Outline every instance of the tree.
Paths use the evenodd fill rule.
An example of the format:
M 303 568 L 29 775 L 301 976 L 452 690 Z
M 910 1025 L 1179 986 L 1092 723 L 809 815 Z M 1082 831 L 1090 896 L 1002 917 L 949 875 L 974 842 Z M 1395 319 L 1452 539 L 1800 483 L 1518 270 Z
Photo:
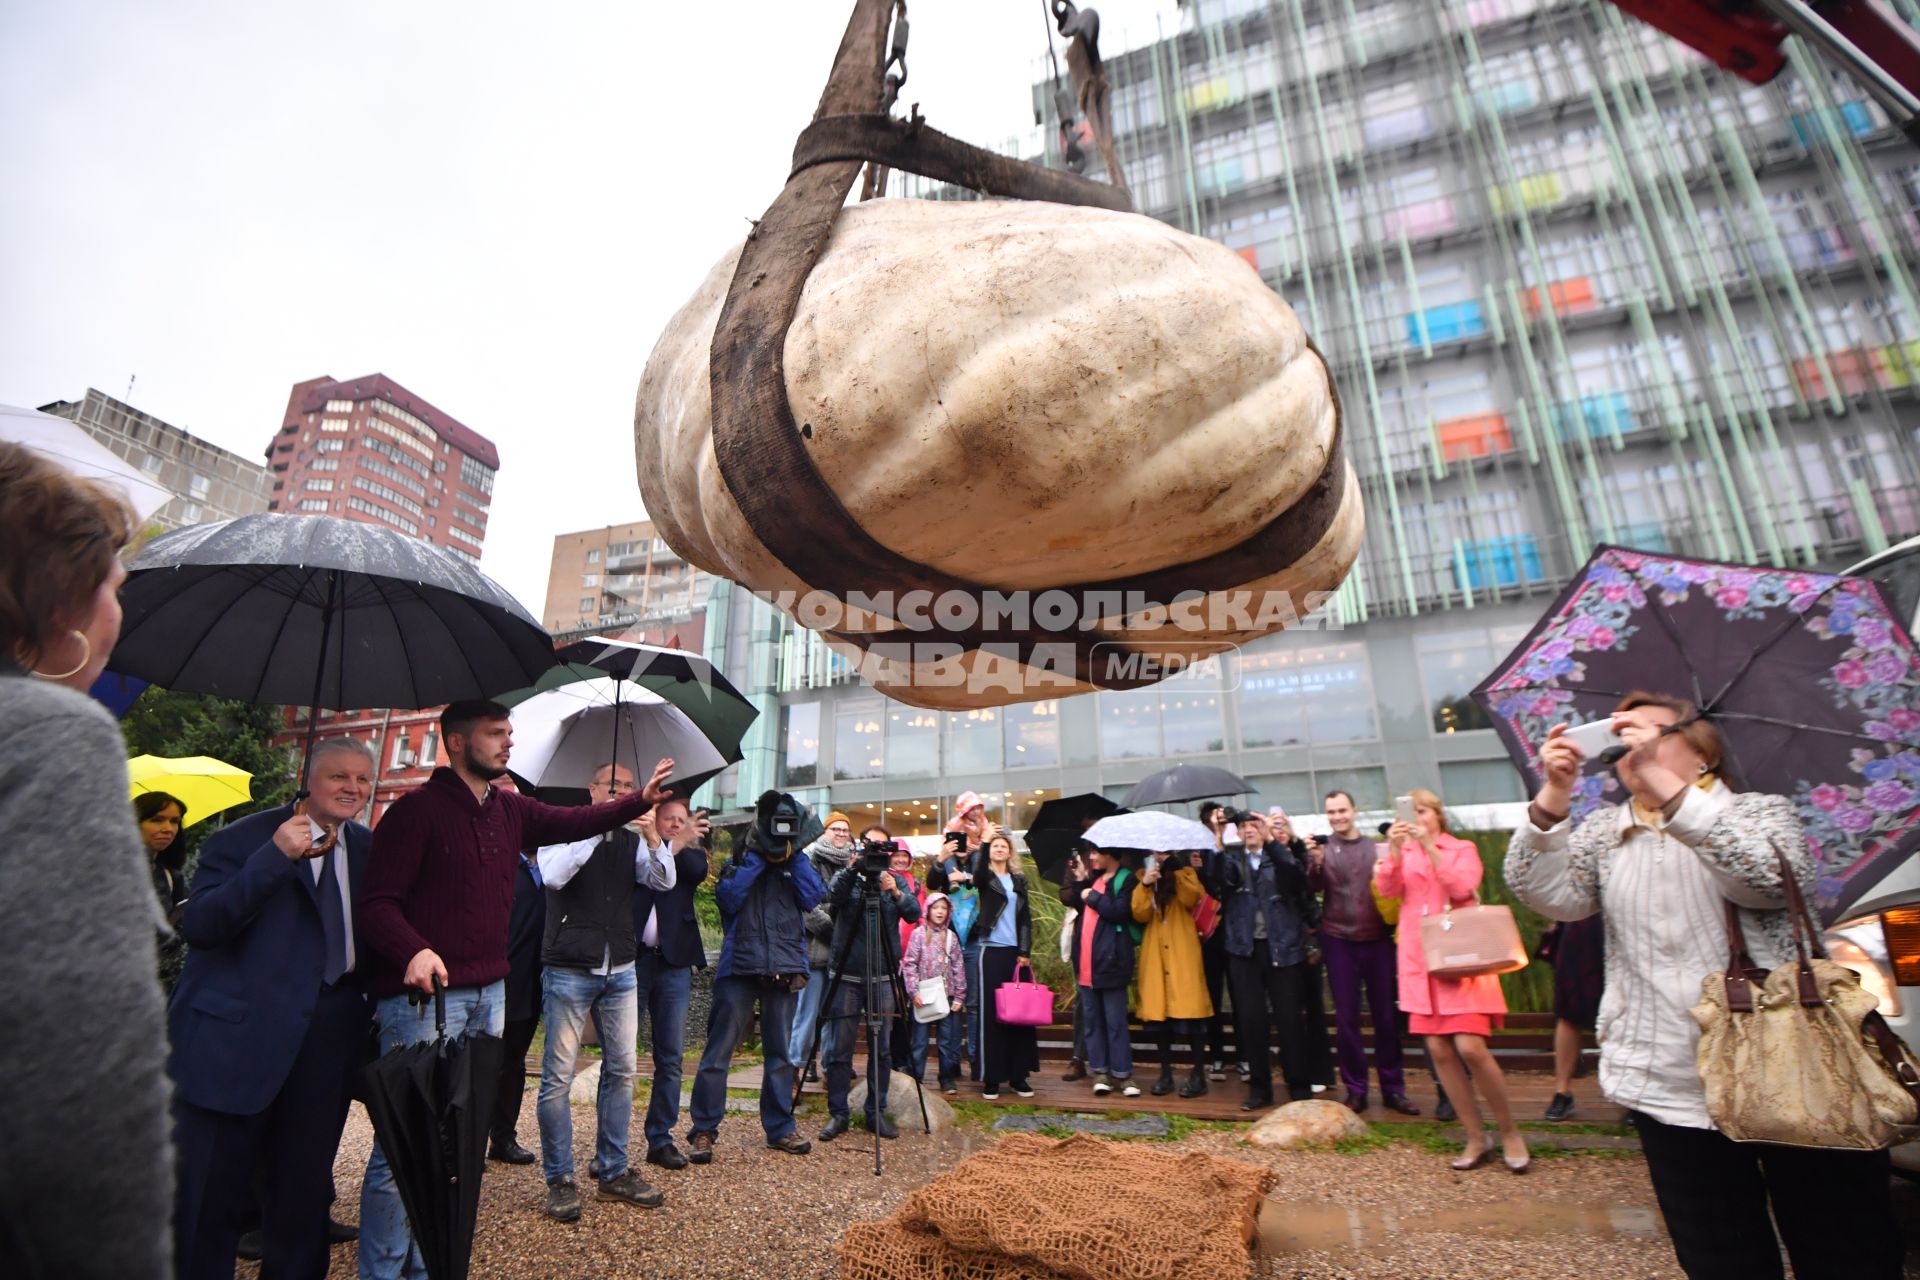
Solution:
M 149 754 L 166 757 L 211 756 L 253 774 L 251 803 L 224 811 L 217 821 L 196 824 L 182 833 L 187 847 L 187 869 L 190 874 L 201 842 L 225 822 L 289 802 L 295 790 L 296 761 L 289 750 L 272 745 L 272 737 L 285 729 L 284 710 L 277 706 L 259 706 L 228 699 L 182 693 L 149 686 L 120 722 L 130 756 Z

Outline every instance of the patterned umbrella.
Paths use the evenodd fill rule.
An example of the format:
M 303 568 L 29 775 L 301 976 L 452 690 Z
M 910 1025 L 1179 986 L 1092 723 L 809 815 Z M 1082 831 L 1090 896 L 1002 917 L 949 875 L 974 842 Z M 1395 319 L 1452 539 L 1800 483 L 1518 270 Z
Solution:
M 1786 795 L 1797 804 L 1818 870 L 1817 895 L 1829 919 L 1862 896 L 1890 868 L 1920 848 L 1920 661 L 1910 637 L 1871 581 L 1803 571 L 1692 560 L 1603 546 L 1511 655 L 1474 691 L 1532 790 L 1539 786 L 1538 750 L 1552 724 L 1600 719 L 1629 691 L 1643 689 L 1680 696 L 1700 707 L 1726 742 L 1726 769 L 1741 789 Z M 1575 817 L 1624 797 L 1612 771 L 1593 763 L 1575 791 Z
M 1097 848 L 1109 851 L 1136 850 L 1148 852 L 1177 852 L 1195 850 L 1211 850 L 1214 846 L 1214 834 L 1200 823 L 1175 815 L 1157 812 L 1119 813 L 1101 819 L 1083 833 L 1081 838 Z

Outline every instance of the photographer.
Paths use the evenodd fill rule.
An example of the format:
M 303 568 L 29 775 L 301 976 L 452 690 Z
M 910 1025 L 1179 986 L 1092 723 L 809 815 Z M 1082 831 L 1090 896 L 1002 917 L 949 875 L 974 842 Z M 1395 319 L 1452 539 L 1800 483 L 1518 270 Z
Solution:
M 805 921 L 810 971 L 806 987 L 798 994 L 789 1041 L 789 1052 L 794 1070 L 802 1070 L 812 1047 L 821 1004 L 826 989 L 833 921 L 825 905 L 821 904 L 808 911 Z M 822 882 L 830 884 L 835 875 L 848 864 L 853 845 L 850 819 L 843 812 L 833 811 L 827 817 L 824 834 L 805 849 L 805 854 Z
M 786 1039 L 792 1023 L 796 984 L 803 984 L 809 972 L 804 917 L 827 893 L 811 863 L 800 851 L 811 815 L 789 795 L 769 790 L 756 801 L 756 817 L 743 846 L 720 871 L 713 891 L 722 919 L 724 939 L 715 974 L 708 1034 L 691 1097 L 690 1163 L 705 1165 L 712 1160 L 714 1144 L 726 1104 L 726 1081 L 733 1053 L 752 1027 L 757 1006 L 764 1059 L 759 1113 L 768 1146 L 793 1155 L 807 1154 L 812 1145 L 798 1135 L 793 1114 L 793 1071 Z
M 1292 1101 L 1312 1097 L 1306 1057 L 1303 992 L 1307 974 L 1307 929 L 1313 915 L 1310 890 L 1302 867 L 1277 846 L 1271 846 L 1265 817 L 1245 811 L 1233 816 L 1241 840 L 1224 846 L 1210 888 L 1221 901 L 1222 923 L 1217 935 L 1223 937 L 1240 1042 L 1250 1067 L 1249 1091 L 1240 1108 L 1249 1112 L 1274 1104 L 1269 1032 L 1277 1025 L 1281 1064 Z
M 897 1129 L 884 1112 L 891 1070 L 890 1029 L 897 1010 L 892 980 L 899 964 L 895 947 L 902 921 L 912 924 L 920 919 L 920 905 L 888 867 L 897 848 L 883 828 L 870 828 L 852 862 L 836 874 L 829 891 L 828 908 L 833 918 L 832 954 L 842 960 L 830 1006 L 824 1012 L 829 1121 L 819 1134 L 821 1141 L 832 1141 L 850 1128 L 848 1099 L 855 1032 L 864 1020 L 869 1030 L 867 1066 L 868 1094 L 865 1113 L 867 1127 L 884 1138 L 897 1137 Z M 878 931 L 868 938 L 868 906 L 877 901 Z M 878 951 L 869 956 L 869 944 Z

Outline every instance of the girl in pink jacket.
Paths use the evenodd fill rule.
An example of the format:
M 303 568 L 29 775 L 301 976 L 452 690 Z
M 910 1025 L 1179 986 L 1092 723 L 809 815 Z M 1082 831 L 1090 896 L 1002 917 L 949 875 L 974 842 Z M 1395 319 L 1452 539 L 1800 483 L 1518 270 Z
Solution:
M 930 1036 L 937 1033 L 940 1087 L 947 1094 L 956 1094 L 966 989 L 963 944 L 951 925 L 951 904 L 945 893 L 927 893 L 921 921 L 914 929 L 902 953 L 901 974 L 915 1013 L 910 1032 L 911 1056 L 909 1072 L 918 1082 L 923 1076 Z M 918 1012 L 927 1003 L 918 990 L 921 982 L 930 978 L 943 981 L 950 1013 L 932 1022 L 919 1021 Z
M 1494 1146 L 1480 1118 L 1473 1090 L 1483 1093 L 1500 1130 L 1503 1159 L 1511 1173 L 1525 1173 L 1531 1164 L 1525 1141 L 1513 1118 L 1503 1074 L 1486 1043 L 1494 1028 L 1503 1025 L 1507 1008 L 1498 977 L 1490 975 L 1459 979 L 1431 978 L 1427 972 L 1420 919 L 1473 903 L 1484 871 L 1475 845 L 1449 833 L 1441 799 L 1431 791 L 1413 790 L 1416 826 L 1395 822 L 1388 834 L 1387 850 L 1376 864 L 1374 880 L 1382 896 L 1402 899 L 1397 948 L 1398 1006 L 1409 1015 L 1409 1030 L 1424 1036 L 1428 1054 L 1447 1096 L 1454 1100 L 1467 1137 L 1466 1150 L 1451 1166 L 1462 1171 L 1476 1167 L 1491 1156 Z

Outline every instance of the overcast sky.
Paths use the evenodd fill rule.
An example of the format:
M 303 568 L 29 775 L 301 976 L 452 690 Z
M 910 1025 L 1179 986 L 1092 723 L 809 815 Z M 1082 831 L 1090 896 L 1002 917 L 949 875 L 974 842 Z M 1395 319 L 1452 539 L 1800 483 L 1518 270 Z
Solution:
M 470 0 L 111 3 L 100 0 L 6 0 L 0 7 L 0 402 L 31 406 L 81 396 L 89 385 L 258 462 L 297 380 L 385 373 L 497 443 L 502 459 L 482 566 L 540 614 L 554 534 L 639 518 L 631 433 L 633 393 L 658 331 L 718 258 L 779 191 L 795 134 L 811 117 L 851 0 L 510 4 Z M 907 93 L 938 128 L 987 146 L 1031 130 L 1031 85 L 1044 54 L 1041 0 L 913 0 Z M 1112 0 L 1102 5 L 1107 52 L 1145 43 L 1179 25 L 1175 0 Z

